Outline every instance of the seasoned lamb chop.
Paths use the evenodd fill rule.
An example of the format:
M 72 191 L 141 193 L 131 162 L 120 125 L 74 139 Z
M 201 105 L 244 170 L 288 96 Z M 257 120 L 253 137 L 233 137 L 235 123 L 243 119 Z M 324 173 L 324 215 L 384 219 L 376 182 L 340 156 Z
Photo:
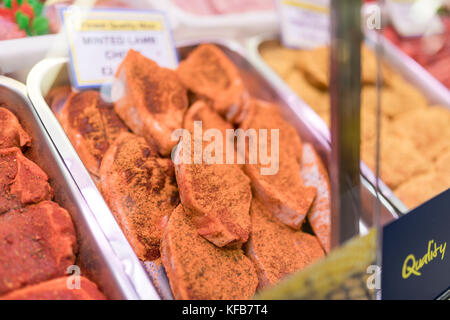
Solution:
M 94 283 L 84 277 L 79 277 L 80 287 L 71 289 L 67 286 L 72 283 L 69 277 L 63 277 L 55 279 L 40 283 L 36 285 L 28 286 L 22 289 L 17 290 L 1 297 L 0 300 L 106 300 L 106 297 L 102 294 Z
M 115 103 L 115 110 L 132 131 L 139 136 L 143 136 L 152 147 L 156 148 L 161 155 L 168 156 L 177 142 L 171 140 L 171 135 L 174 130 L 181 127 L 184 113 L 188 106 L 187 92 L 181 83 L 176 73 L 172 70 L 160 67 L 153 61 L 130 49 L 117 71 L 112 92 L 118 99 Z
M 331 202 L 330 185 L 327 171 L 319 156 L 312 145 L 308 143 L 303 144 L 301 170 L 301 174 L 305 186 L 311 186 L 317 188 L 317 195 L 307 215 L 307 218 L 312 228 L 324 250 L 328 253 L 330 251 L 331 241 Z
M 48 176 L 40 168 L 40 167 L 30 160 L 24 157 L 20 149 L 15 147 L 6 149 L 0 149 L 0 214 L 10 210 L 22 207 L 29 204 L 37 203 L 44 200 L 51 200 L 53 196 L 53 191 L 48 182 Z
M 179 205 L 172 213 L 161 244 L 161 253 L 162 261 L 168 277 L 173 294 L 176 299 L 249 299 L 254 295 L 258 282 L 257 276 L 253 265 L 240 248 L 219 248 L 199 235 L 190 215 L 183 212 L 183 206 Z
M 175 158 L 175 171 L 180 193 L 181 202 L 197 227 L 198 233 L 219 247 L 243 244 L 247 241 L 250 228 L 249 208 L 252 196 L 249 179 L 236 164 L 221 164 L 205 162 L 203 157 L 202 163 L 195 164 L 194 159 L 195 146 L 191 143 L 191 163 L 187 163 L 184 159 L 185 145 L 182 137 Z M 185 119 L 185 126 L 191 133 L 191 137 L 194 137 L 192 120 L 201 120 L 203 124 L 203 130 L 207 130 L 211 126 L 223 133 L 232 126 L 223 120 L 217 113 L 202 102 L 197 102 L 187 113 Z M 220 155 L 217 159 L 224 158 Z
M 65 131 L 87 169 L 95 178 L 99 178 L 99 170 L 101 161 L 108 148 L 121 132 L 127 131 L 126 127 L 114 111 L 113 105 L 105 102 L 101 99 L 100 94 L 96 91 L 90 90 L 78 93 L 73 93 L 68 99 L 61 112 L 60 121 Z
M 323 251 L 317 239 L 312 235 L 299 231 L 294 230 L 284 225 L 277 220 L 273 218 L 272 213 L 266 209 L 262 203 L 255 198 L 252 202 L 251 213 L 252 226 L 250 239 L 245 246 L 247 256 L 251 258 L 256 267 L 259 281 L 258 289 L 275 284 L 287 275 L 304 268 L 308 265 L 324 256 Z
M 65 275 L 67 267 L 74 264 L 77 245 L 75 231 L 71 218 L 68 212 L 52 201 L 43 201 L 38 204 L 28 206 L 24 208 L 10 211 L 0 216 L 0 295 L 4 294 L 27 285 L 30 285 Z
M 0 107 L 0 149 L 15 147 L 22 148 L 31 145 L 31 138 L 23 129 L 15 115 L 6 108 Z
M 167 223 L 170 214 L 179 203 L 178 191 L 176 183 L 173 164 L 170 159 L 164 159 L 159 157 L 143 138 L 130 133 L 122 133 L 111 146 L 105 155 L 100 168 L 100 188 L 104 197 L 115 217 L 136 253 L 141 260 L 154 260 L 160 256 L 159 249 L 162 233 Z
M 228 120 L 234 123 L 240 123 L 246 115 L 249 107 L 249 95 L 239 74 L 239 71 L 223 52 L 216 46 L 209 44 L 203 44 L 190 53 L 188 57 L 180 63 L 177 72 L 183 84 L 191 91 L 198 96 L 206 99 L 212 102 L 214 109 Z
M 258 138 L 259 154 L 261 153 L 260 146 L 265 146 L 266 150 L 270 150 L 271 154 L 276 156 L 272 158 L 272 164 L 264 165 L 259 156 L 255 164 L 250 163 L 248 152 L 246 154 L 245 173 L 250 177 L 254 194 L 281 222 L 295 229 L 299 229 L 314 200 L 316 193 L 316 188 L 304 185 L 300 173 L 300 165 L 302 153 L 302 143 L 295 129 L 284 120 L 278 112 L 275 106 L 265 102 L 254 100 L 249 116 L 243 123 L 241 127 L 245 130 L 250 129 L 267 129 L 267 139 Z M 279 140 L 272 141 L 272 129 L 279 129 Z M 278 158 L 276 151 L 277 142 L 278 144 Z M 262 171 L 269 168 L 273 168 L 267 172 Z M 276 148 L 271 150 L 272 145 Z
M 234 130 L 232 124 L 224 120 L 212 107 L 202 100 L 198 100 L 189 108 L 184 117 L 183 123 L 183 127 L 191 133 L 191 138 L 193 139 L 194 126 L 196 121 L 200 121 L 202 125 L 202 132 L 204 133 L 210 129 L 220 130 L 223 139 L 221 140 L 222 148 L 218 151 L 223 154 L 222 162 L 226 164 L 226 155 L 227 139 L 226 130 Z M 202 151 L 212 142 L 204 141 Z M 232 152 L 234 153 L 233 159 L 233 163 L 236 163 L 236 153 L 233 146 Z M 211 154 L 214 158 L 216 155 L 215 150 Z M 217 143 L 214 137 L 214 143 Z

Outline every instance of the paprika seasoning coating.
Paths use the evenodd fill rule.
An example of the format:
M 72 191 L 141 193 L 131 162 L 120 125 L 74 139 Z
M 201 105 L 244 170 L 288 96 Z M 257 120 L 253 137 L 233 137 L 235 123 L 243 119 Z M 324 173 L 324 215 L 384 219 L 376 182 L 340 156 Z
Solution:
M 94 180 L 98 180 L 101 161 L 108 148 L 121 132 L 127 132 L 127 128 L 115 112 L 112 104 L 107 103 L 101 99 L 99 92 L 91 90 L 70 94 L 61 112 L 60 121 L 65 131 L 87 169 L 94 176 Z
M 307 218 L 315 234 L 326 253 L 330 252 L 331 242 L 331 198 L 330 185 L 327 171 L 319 156 L 312 145 L 308 143 L 303 144 L 301 170 L 301 175 L 304 182 L 305 186 L 311 186 L 317 188 L 317 195 L 307 215 Z
M 240 248 L 219 248 L 199 235 L 197 229 L 189 215 L 185 213 L 181 203 L 171 215 L 161 243 L 161 258 L 169 280 L 171 289 L 175 299 L 215 300 L 222 299 L 231 300 L 252 298 L 258 284 L 258 279 L 252 262 L 244 254 Z
M 107 203 L 139 259 L 144 260 L 154 260 L 160 256 L 159 249 L 162 233 L 167 223 L 170 214 L 179 203 L 178 189 L 176 183 L 173 164 L 169 159 L 160 158 L 155 151 L 148 144 L 145 139 L 124 131 L 105 153 L 100 169 L 100 189 Z
M 185 142 L 182 137 L 175 159 L 175 170 L 181 201 L 187 214 L 191 216 L 193 222 L 196 226 L 199 234 L 219 247 L 239 245 L 247 241 L 250 228 L 250 222 L 249 209 L 252 196 L 249 179 L 236 164 L 217 163 L 216 161 L 223 161 L 223 152 L 225 145 L 219 150 L 216 159 L 206 157 L 202 147 L 201 163 L 195 163 L 195 147 L 193 141 Z M 185 125 L 189 130 L 192 141 L 194 133 L 192 120 L 202 121 L 205 125 L 202 130 L 207 130 L 212 128 L 217 129 L 219 133 L 225 133 L 226 129 L 232 127 L 219 116 L 214 110 L 209 108 L 205 103 L 198 101 L 188 111 L 185 120 Z M 186 152 L 190 155 L 190 160 L 185 158 Z M 203 146 L 203 139 L 199 144 Z M 189 144 L 192 150 L 188 151 Z
M 37 165 L 23 155 L 20 149 L 16 147 L 0 149 L 0 214 L 10 210 L 23 207 L 29 204 L 37 203 L 44 200 L 51 200 L 53 196 L 53 190 L 49 184 L 47 174 Z
M 240 123 L 247 114 L 249 106 L 249 95 L 245 87 L 237 68 L 219 48 L 211 44 L 202 44 L 192 51 L 187 58 L 180 63 L 177 72 L 184 86 L 197 95 L 212 102 L 214 109 L 228 120 L 234 123 Z
M 155 62 L 145 57 L 137 51 L 129 50 L 125 58 L 120 65 L 116 74 L 116 78 L 113 83 L 112 93 L 117 99 L 114 105 L 115 110 L 130 129 L 136 134 L 143 137 L 163 156 L 169 156 L 176 143 L 171 138 L 172 131 L 181 127 L 184 113 L 188 106 L 187 91 L 181 83 L 175 71 L 161 67 Z
M 245 246 L 246 254 L 254 263 L 257 271 L 259 282 L 258 290 L 275 284 L 288 275 L 292 273 L 303 269 L 308 265 L 323 257 L 324 253 L 317 239 L 312 235 L 299 231 L 290 228 L 277 221 L 258 199 L 252 200 L 251 212 L 252 226 L 250 239 Z
M 43 201 L 38 204 L 10 211 L 0 216 L 0 296 L 16 289 L 65 275 L 67 267 L 74 264 L 77 250 L 77 244 L 74 226 L 68 212 L 52 201 Z
M 246 162 L 244 168 L 246 174 L 250 177 L 253 193 L 268 209 L 278 219 L 283 223 L 295 229 L 299 229 L 316 196 L 316 187 L 304 186 L 300 173 L 300 165 L 302 154 L 302 142 L 295 129 L 283 119 L 277 110 L 275 105 L 257 100 L 253 100 L 251 111 L 247 119 L 242 123 L 241 128 L 245 130 L 253 129 L 259 133 L 262 128 L 267 130 L 267 140 L 258 135 L 258 160 L 253 164 L 249 159 L 248 151 L 246 154 Z M 261 145 L 268 153 L 272 152 L 272 164 L 264 165 L 261 159 Z M 262 170 L 272 165 L 275 171 L 264 175 Z M 278 139 L 272 140 L 272 132 L 278 132 Z
M 24 130 L 20 124 L 18 120 L 14 114 L 6 108 L 0 107 L 0 149 L 15 147 L 22 148 L 27 147 L 31 145 L 31 138 Z

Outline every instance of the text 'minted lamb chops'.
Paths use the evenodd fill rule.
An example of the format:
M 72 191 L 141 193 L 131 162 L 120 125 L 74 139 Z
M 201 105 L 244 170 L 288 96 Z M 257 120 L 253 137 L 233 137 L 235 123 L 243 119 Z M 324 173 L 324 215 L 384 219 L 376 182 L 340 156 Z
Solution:
M 163 156 L 169 156 L 176 143 L 171 138 L 172 132 L 181 127 L 184 113 L 188 106 L 187 91 L 181 83 L 175 71 L 161 67 L 155 62 L 145 57 L 136 51 L 130 49 L 118 69 L 112 90 L 112 96 L 117 100 L 114 106 L 116 111 L 128 127 L 136 134 L 143 137 Z
M 192 221 L 190 215 L 183 212 L 183 206 L 180 204 L 171 215 L 161 243 L 161 256 L 163 264 L 169 279 L 171 289 L 176 300 L 177 299 L 251 299 L 255 293 L 258 284 L 258 280 L 253 263 L 244 254 L 240 248 L 219 248 L 199 235 L 196 227 Z
M 0 215 L 12 209 L 20 208 L 30 204 L 37 203 L 44 200 L 51 200 L 53 196 L 53 190 L 49 184 L 47 174 L 38 166 L 33 162 L 25 157 L 19 148 L 13 147 L 14 148 L 0 149 Z
M 248 152 L 246 152 L 246 162 L 244 168 L 245 172 L 250 178 L 254 194 L 264 205 L 277 218 L 283 223 L 295 229 L 299 229 L 315 198 L 316 194 L 316 187 L 305 186 L 300 175 L 300 165 L 302 154 L 302 142 L 295 129 L 283 119 L 277 110 L 276 106 L 269 103 L 257 100 L 253 100 L 249 115 L 240 126 L 244 130 L 254 128 L 258 133 L 258 129 L 267 129 L 267 140 L 260 141 L 258 136 L 258 143 L 266 144 L 266 150 L 270 150 L 272 143 L 270 130 L 279 129 L 279 135 L 278 146 L 279 153 L 275 160 L 278 165 L 278 171 L 274 174 L 265 175 L 261 174 L 261 168 L 265 167 L 259 158 L 256 164 L 249 163 Z
M 198 230 L 199 234 L 219 247 L 243 244 L 247 241 L 250 229 L 250 221 L 249 210 L 252 196 L 249 179 L 236 164 L 217 164 L 205 163 L 203 159 L 201 164 L 194 163 L 194 146 L 191 142 L 191 163 L 184 163 L 184 140 L 180 139 L 178 159 L 175 164 L 175 170 L 181 201 L 186 211 L 191 217 Z M 193 121 L 201 121 L 203 131 L 214 128 L 222 132 L 224 138 L 226 130 L 232 128 L 230 124 L 223 120 L 215 111 L 202 101 L 197 101 L 188 111 L 185 117 L 184 124 L 193 138 L 194 134 L 193 129 Z
M 127 132 L 120 135 L 108 150 L 103 159 L 100 170 L 100 189 L 111 210 L 137 255 L 143 261 L 156 259 L 160 256 L 159 249 L 162 233 L 167 223 L 170 214 L 179 203 L 179 199 L 173 164 L 170 159 L 160 158 L 155 150 L 150 147 L 144 138 L 135 135 Z

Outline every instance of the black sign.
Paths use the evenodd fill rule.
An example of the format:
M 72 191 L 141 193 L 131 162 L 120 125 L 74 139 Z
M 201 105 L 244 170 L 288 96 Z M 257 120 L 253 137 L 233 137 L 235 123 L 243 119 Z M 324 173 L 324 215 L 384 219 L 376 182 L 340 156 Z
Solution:
M 448 190 L 397 220 L 387 225 L 383 229 L 382 284 L 382 299 L 434 299 L 441 295 L 450 287 L 450 188 Z M 416 186 L 420 188 L 424 186 Z

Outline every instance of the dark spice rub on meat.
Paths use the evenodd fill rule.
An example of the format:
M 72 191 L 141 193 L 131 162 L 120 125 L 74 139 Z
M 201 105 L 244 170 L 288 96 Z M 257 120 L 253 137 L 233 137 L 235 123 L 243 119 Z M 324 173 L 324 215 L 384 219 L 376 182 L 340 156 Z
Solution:
M 218 47 L 210 44 L 202 44 L 192 51 L 187 58 L 180 63 L 177 72 L 183 84 L 197 96 L 212 102 L 214 109 L 228 120 L 234 123 L 240 123 L 247 113 L 249 105 L 249 95 L 240 76 L 239 71 L 236 67 Z
M 143 137 L 163 156 L 168 156 L 177 142 L 171 140 L 171 135 L 174 130 L 181 127 L 184 113 L 188 106 L 187 91 L 181 83 L 175 71 L 161 67 L 155 62 L 145 57 L 138 52 L 130 49 L 117 71 L 112 92 L 118 99 L 115 103 L 115 110 L 131 130 L 136 134 Z
M 175 162 L 175 171 L 182 204 L 196 226 L 199 234 L 219 247 L 237 245 L 241 244 L 247 241 L 250 229 L 250 222 L 249 209 L 252 196 L 249 179 L 236 164 L 225 164 L 205 163 L 205 157 L 200 164 L 194 163 L 195 151 L 194 144 L 191 145 L 191 163 L 187 163 L 184 159 L 184 142 L 182 138 L 181 140 Z M 224 134 L 226 129 L 233 128 L 212 109 L 204 103 L 200 101 L 194 104 L 187 112 L 184 125 L 194 136 L 192 121 L 200 120 L 204 124 L 203 129 L 215 128 Z M 223 160 L 223 155 L 217 154 L 218 158 Z M 225 149 L 225 140 L 223 145 Z
M 283 223 L 295 229 L 299 229 L 316 196 L 316 187 L 305 186 L 300 175 L 300 166 L 302 154 L 302 142 L 295 129 L 282 118 L 275 105 L 259 100 L 253 100 L 250 113 L 241 126 L 242 130 L 253 129 L 259 131 L 259 129 L 267 129 L 267 139 L 262 140 L 261 143 L 266 144 L 267 150 L 271 150 L 272 140 L 272 129 L 279 129 L 278 149 L 279 151 L 278 157 L 274 157 L 274 161 L 278 164 L 278 171 L 274 174 L 263 175 L 261 169 L 266 167 L 259 158 L 254 165 L 248 162 L 248 152 L 246 163 L 244 167 L 245 173 L 250 177 L 253 191 L 255 196 L 259 199 L 270 212 Z M 258 145 L 260 143 L 258 136 Z
M 87 169 L 92 174 L 97 178 L 99 177 L 99 170 L 102 158 L 109 147 L 121 132 L 127 131 L 126 127 L 113 109 L 113 105 L 102 100 L 100 94 L 96 91 L 89 90 L 78 93 L 72 93 L 67 100 L 61 112 L 60 121 L 65 131 Z
M 252 202 L 251 213 L 252 227 L 250 239 L 245 246 L 247 256 L 251 258 L 255 265 L 259 280 L 259 289 L 275 284 L 288 275 L 304 268 L 325 255 L 317 239 L 312 235 L 300 231 L 294 230 L 284 225 L 272 216 L 271 212 L 267 210 L 259 200 L 255 199 Z
M 220 248 L 198 235 L 197 230 L 189 215 L 183 212 L 183 208 L 180 204 L 171 215 L 161 243 L 161 253 L 162 261 L 168 277 L 173 294 L 176 299 L 249 299 L 254 295 L 258 282 L 256 272 L 252 263 L 244 254 L 240 248 Z
M 19 208 L 29 204 L 37 203 L 44 200 L 51 200 L 54 192 L 48 182 L 48 175 L 39 168 L 35 163 L 25 157 L 19 148 L 13 147 L 14 148 L 0 149 L 0 214 L 12 209 Z
M 7 109 L 0 106 L 0 149 L 14 147 L 22 148 L 31 145 L 31 139 L 29 135 L 23 129 L 15 115 Z
M 111 210 L 137 255 L 142 260 L 154 260 L 160 256 L 159 249 L 162 233 L 167 223 L 170 214 L 179 202 L 179 198 L 172 160 L 160 158 L 143 138 L 130 133 L 122 133 L 111 146 L 105 155 L 100 168 L 100 189 Z
M 67 211 L 52 201 L 43 201 L 38 204 L 15 210 L 10 211 L 0 216 L 0 295 L 4 294 L 27 285 L 35 284 L 46 280 L 65 275 L 67 267 L 74 264 L 77 247 L 75 231 L 71 218 Z
M 62 277 L 51 280 L 17 290 L 0 297 L 0 300 L 106 300 L 106 297 L 100 292 L 95 283 L 84 277 L 80 277 L 79 280 L 80 288 L 74 288 L 72 289 L 68 288 L 68 283 L 72 284 L 70 279 L 67 277 Z

